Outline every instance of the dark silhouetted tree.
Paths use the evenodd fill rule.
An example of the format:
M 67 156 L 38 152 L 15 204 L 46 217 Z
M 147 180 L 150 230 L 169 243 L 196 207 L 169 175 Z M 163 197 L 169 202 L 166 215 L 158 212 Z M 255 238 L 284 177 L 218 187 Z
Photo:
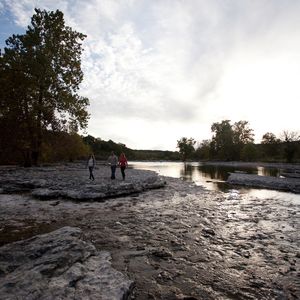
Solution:
M 262 142 L 261 140 L 262 148 L 264 153 L 268 158 L 272 158 L 276 157 L 277 154 L 278 156 L 279 150 L 279 145 L 281 141 L 276 136 L 276 135 L 270 132 L 266 132 L 262 137 Z
M 81 67 L 82 42 L 86 36 L 77 32 L 65 25 L 63 14 L 60 10 L 48 12 L 36 9 L 31 20 L 31 24 L 24 35 L 14 35 L 7 39 L 5 48 L 0 60 L 0 82 L 1 86 L 0 101 L 0 124 L 6 123 L 8 128 L 4 128 L 4 134 L 9 135 L 9 129 L 13 130 L 15 134 L 13 143 L 21 149 L 28 164 L 32 162 L 37 165 L 41 152 L 44 132 L 48 130 L 63 130 L 76 133 L 79 128 L 86 128 L 88 119 L 87 107 L 90 100 L 77 94 L 83 75 Z
M 179 152 L 183 161 L 186 161 L 186 159 L 191 158 L 191 157 L 194 152 L 195 151 L 194 146 L 196 142 L 193 138 L 182 137 L 180 140 L 177 140 L 177 148 L 179 148 Z
M 244 145 L 241 151 L 241 152 L 240 156 L 243 161 L 255 161 L 257 157 L 257 150 L 254 144 L 252 143 L 248 143 Z
M 297 142 L 299 142 L 300 140 L 300 134 L 297 132 L 293 131 L 289 131 L 285 130 L 287 131 L 283 131 L 282 135 L 282 139 L 284 144 L 284 151 L 287 162 L 292 162 L 294 158 L 294 156 L 297 150 Z
M 250 144 L 254 142 L 254 136 L 253 131 L 254 130 L 249 127 L 249 122 L 247 121 L 239 121 L 234 123 L 233 128 L 233 133 L 234 153 L 234 158 L 236 159 L 240 159 L 242 150 L 243 149 L 245 145 Z
M 213 153 L 215 153 L 216 157 L 223 160 L 232 160 L 234 157 L 233 136 L 233 132 L 232 127 L 230 123 L 230 120 L 224 120 L 219 123 L 217 122 L 212 124 L 211 129 L 213 133 L 212 140 L 211 144 Z
M 210 158 L 211 146 L 211 140 L 202 140 L 202 141 L 199 145 L 196 150 L 196 157 L 203 160 L 208 160 Z
M 235 122 L 233 126 L 233 142 L 236 144 L 240 144 L 244 145 L 255 142 L 254 141 L 254 137 L 253 128 L 252 130 L 249 126 L 249 122 L 247 121 L 237 121 L 239 122 Z

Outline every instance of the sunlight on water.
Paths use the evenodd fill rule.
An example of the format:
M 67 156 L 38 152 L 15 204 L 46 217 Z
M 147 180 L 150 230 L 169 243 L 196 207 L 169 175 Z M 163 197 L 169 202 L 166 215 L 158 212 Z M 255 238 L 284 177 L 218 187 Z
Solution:
M 260 167 L 250 168 L 245 168 L 230 166 L 223 167 L 225 166 L 206 165 L 196 162 L 182 163 L 184 162 L 160 162 L 130 162 L 130 166 L 134 168 L 155 171 L 160 175 L 177 178 L 181 178 L 182 180 L 194 182 L 195 184 L 203 186 L 209 190 L 217 190 L 225 192 L 231 195 L 234 191 L 250 197 L 281 199 L 288 200 L 295 203 L 300 204 L 300 195 L 290 193 L 271 190 L 248 188 L 235 186 L 233 191 L 232 187 L 227 185 L 226 183 L 229 173 L 236 172 L 255 174 L 262 176 L 271 176 L 278 177 L 280 173 L 280 169 Z

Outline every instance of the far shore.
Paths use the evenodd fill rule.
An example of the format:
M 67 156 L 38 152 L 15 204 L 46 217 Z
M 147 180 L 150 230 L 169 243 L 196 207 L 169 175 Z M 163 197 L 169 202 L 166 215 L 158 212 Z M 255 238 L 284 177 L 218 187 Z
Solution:
M 249 167 L 249 168 L 262 166 L 261 167 L 277 168 L 284 169 L 299 169 L 300 171 L 300 163 L 296 163 L 270 162 L 253 162 L 233 161 L 202 161 L 201 163 L 209 165 L 227 166 L 238 167 Z

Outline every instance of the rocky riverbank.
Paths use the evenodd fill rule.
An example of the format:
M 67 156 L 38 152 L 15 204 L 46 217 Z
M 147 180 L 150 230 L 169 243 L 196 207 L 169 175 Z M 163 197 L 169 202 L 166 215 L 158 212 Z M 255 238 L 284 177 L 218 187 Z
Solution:
M 92 200 L 97 201 L 102 201 L 109 198 L 113 198 L 142 192 L 149 189 L 160 188 L 164 186 L 165 182 L 153 172 L 143 172 L 139 170 L 131 170 L 129 177 L 124 181 L 119 179 L 113 180 L 110 179 L 110 170 L 109 166 L 100 165 L 94 171 L 94 175 L 96 179 L 92 181 L 88 179 L 88 173 L 83 164 L 67 164 L 65 165 L 58 165 L 55 167 L 40 167 L 27 169 L 15 167 L 0 168 L 0 193 L 30 193 L 33 197 L 44 200 L 47 199 L 70 199 L 78 201 Z
M 88 243 L 92 243 L 98 252 L 105 251 L 109 252 L 112 258 L 112 267 L 125 275 L 131 281 L 136 283 L 129 299 L 298 299 L 300 292 L 300 278 L 299 203 L 277 199 L 260 199 L 243 196 L 236 191 L 229 193 L 207 191 L 200 187 L 178 179 L 162 178 L 162 182 L 166 181 L 162 188 L 149 190 L 143 189 L 132 194 L 108 199 L 104 202 L 60 198 L 40 200 L 33 195 L 31 186 L 27 191 L 3 192 L 0 196 L 0 244 L 9 247 L 8 243 L 32 237 L 38 234 L 51 232 L 65 226 L 79 227 Z M 77 166 L 63 171 L 59 168 L 46 169 L 34 176 L 36 170 L 30 170 L 30 176 L 22 169 L 23 175 L 14 176 L 20 171 L 2 168 L 0 174 L 1 183 L 8 177 L 30 180 L 33 178 L 46 180 L 46 184 L 56 180 L 59 185 L 70 180 L 75 190 L 80 188 L 80 184 L 97 185 L 103 182 L 110 184 L 108 167 L 100 167 L 95 173 L 95 183 L 90 183 L 87 177 L 87 171 Z M 155 175 L 151 172 L 128 169 L 126 182 L 134 184 L 135 180 Z M 122 184 L 121 179 L 115 184 Z
M 300 194 L 300 178 L 290 177 L 283 178 L 279 177 L 264 176 L 260 176 L 251 174 L 231 173 L 227 181 L 227 183 L 231 184 L 240 185 L 251 187 L 257 187 L 261 188 L 278 190 L 296 193 Z

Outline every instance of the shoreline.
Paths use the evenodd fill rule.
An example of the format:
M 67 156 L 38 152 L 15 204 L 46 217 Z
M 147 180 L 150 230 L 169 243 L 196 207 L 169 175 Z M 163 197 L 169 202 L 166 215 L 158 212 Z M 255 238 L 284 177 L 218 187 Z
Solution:
M 224 166 L 241 167 L 247 167 L 251 168 L 262 167 L 267 167 L 274 168 L 283 169 L 300 170 L 300 163 L 278 163 L 258 162 L 247 162 L 231 161 L 233 162 L 220 161 L 216 162 L 212 161 L 207 161 L 209 162 L 202 162 L 203 164 L 208 165 Z

